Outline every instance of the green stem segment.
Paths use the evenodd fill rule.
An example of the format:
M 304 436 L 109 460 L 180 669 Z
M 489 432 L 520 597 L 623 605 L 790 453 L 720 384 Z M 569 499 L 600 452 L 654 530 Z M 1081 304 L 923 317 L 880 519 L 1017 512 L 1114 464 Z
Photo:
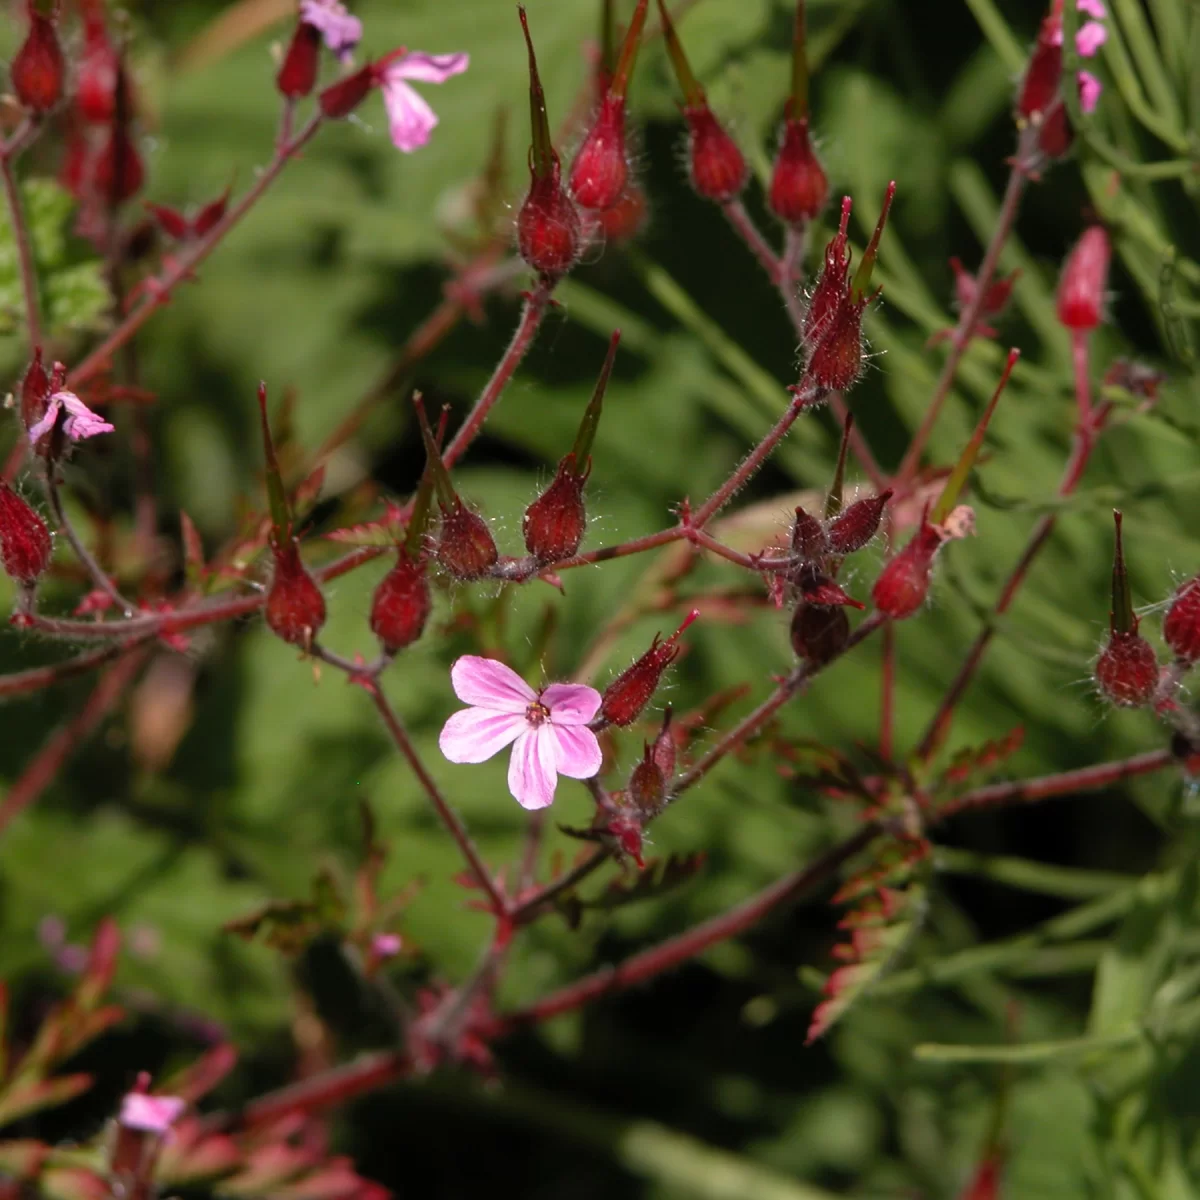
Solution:
M 824 511 L 825 520 L 829 520 L 837 516 L 843 507 L 844 474 L 849 442 L 854 420 L 853 415 L 847 412 L 843 427 L 843 432 L 834 477 L 827 496 Z
M 1127 634 L 1136 632 L 1138 623 L 1132 604 L 1131 590 L 1123 556 L 1122 525 L 1123 516 L 1120 510 L 1114 510 L 1113 514 L 1115 527 L 1115 549 L 1112 573 L 1112 607 L 1110 617 L 1111 630 L 1115 634 Z
M 877 256 L 879 244 L 896 190 L 896 184 L 894 180 L 888 184 L 881 212 L 877 224 L 852 280 L 850 295 L 851 302 L 855 304 L 862 303 L 870 286 L 871 277 Z
M 792 85 L 788 115 L 791 119 L 800 120 L 808 117 L 808 96 L 809 84 L 806 41 L 806 0 L 797 0 L 793 46 Z
M 427 463 L 426 470 L 432 473 L 432 481 L 440 504 L 445 510 L 454 507 L 457 497 L 428 421 L 420 393 L 414 393 L 413 402 L 422 439 L 426 451 Z
M 688 110 L 705 108 L 707 104 L 704 91 L 692 72 L 681 43 L 678 37 L 664 0 L 657 0 L 662 31 L 668 54 L 681 90 L 684 94 L 685 106 Z
M 265 382 L 260 382 L 258 389 L 258 400 L 261 421 L 266 469 L 266 484 L 274 537 L 278 543 L 291 538 L 292 526 L 290 510 L 270 429 L 267 411 L 267 391 Z
M 625 36 L 609 90 L 610 94 L 621 98 L 625 98 L 636 60 L 645 23 L 649 0 L 639 0 Z
M 444 435 L 445 419 L 439 425 L 439 432 L 433 446 L 433 456 L 428 459 L 413 500 L 406 531 L 404 547 L 409 557 L 415 561 L 422 552 L 424 535 L 429 523 L 435 480 L 434 460 L 445 469 L 437 449 L 437 442 Z M 414 404 L 417 408 L 419 421 L 424 425 L 424 415 L 419 394 L 414 396 Z
M 544 92 L 538 72 L 535 54 L 524 6 L 517 7 L 527 47 L 530 79 L 531 144 L 530 155 L 530 167 L 536 179 L 546 179 L 552 175 L 557 165 L 557 156 L 552 145 Z
M 592 396 L 586 409 L 572 451 L 575 473 L 579 477 L 586 476 L 588 462 L 601 415 L 604 397 L 613 366 L 621 335 L 621 330 L 614 330 L 610 340 L 609 348 Z

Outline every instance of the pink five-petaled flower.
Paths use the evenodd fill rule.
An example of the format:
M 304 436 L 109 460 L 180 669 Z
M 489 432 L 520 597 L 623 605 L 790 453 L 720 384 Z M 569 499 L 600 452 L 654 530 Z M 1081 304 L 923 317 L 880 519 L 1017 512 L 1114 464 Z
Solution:
M 581 684 L 556 683 L 536 692 L 508 667 L 495 660 L 467 654 L 452 665 L 451 678 L 456 695 L 471 707 L 452 714 L 441 732 L 439 745 L 446 758 L 455 763 L 480 763 L 513 743 L 508 779 L 511 794 L 527 809 L 541 809 L 553 803 L 558 773 L 582 780 L 598 774 L 603 756 L 596 736 L 587 726 L 600 709 L 601 696 L 595 689 Z
M 169 1096 L 155 1096 L 135 1091 L 124 1095 L 118 1120 L 121 1125 L 132 1130 L 162 1136 L 166 1134 L 184 1111 L 186 1103 L 183 1099 Z
M 80 398 L 72 392 L 64 390 L 53 393 L 50 397 L 44 415 L 28 430 L 30 443 L 35 444 L 44 436 L 52 430 L 58 417 L 60 410 L 65 409 L 67 414 L 63 427 L 64 433 L 73 440 L 80 440 L 113 431 L 114 427 L 88 408 Z
M 406 153 L 417 150 L 427 143 L 438 118 L 430 106 L 406 81 L 410 80 L 439 84 L 467 70 L 470 56 L 465 53 L 434 55 L 414 51 L 399 53 L 379 64 L 379 72 L 391 139 L 396 148 Z
M 363 28 L 361 20 L 350 14 L 339 0 L 300 0 L 300 19 L 319 31 L 328 49 L 343 63 L 348 62 L 362 38 Z

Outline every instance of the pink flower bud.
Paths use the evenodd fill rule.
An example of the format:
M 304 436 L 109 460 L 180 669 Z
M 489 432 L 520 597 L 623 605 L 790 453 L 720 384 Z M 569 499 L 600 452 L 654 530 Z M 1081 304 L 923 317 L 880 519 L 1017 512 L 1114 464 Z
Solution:
M 876 609 L 885 616 L 897 620 L 911 616 L 923 605 L 928 593 L 935 556 L 943 543 L 943 538 L 937 528 L 924 521 L 921 527 L 906 546 L 885 565 L 873 588 L 872 596 Z
M 828 525 L 827 533 L 828 543 L 832 552 L 838 555 L 846 555 L 861 549 L 869 543 L 878 530 L 884 509 L 893 493 L 891 489 L 887 489 L 878 495 L 860 500 L 850 505 Z
M 456 496 L 451 508 L 442 507 L 442 523 L 436 550 L 436 557 L 439 564 L 458 579 L 473 580 L 487 575 L 498 559 L 497 548 L 486 522 L 479 516 L 467 508 Z
M 52 551 L 50 533 L 41 518 L 9 485 L 0 481 L 0 563 L 10 577 L 25 585 L 31 585 L 45 572 L 49 564 Z
M 583 490 L 590 472 L 590 465 L 581 473 L 577 472 L 574 454 L 569 454 L 560 461 L 555 477 L 549 486 L 526 510 L 522 524 L 525 543 L 530 554 L 542 564 L 558 562 L 573 556 L 579 548 L 586 526 L 586 512 L 583 500 Z
M 790 225 L 814 220 L 825 206 L 829 191 L 828 180 L 811 144 L 807 117 L 789 118 L 785 123 L 783 136 L 774 167 L 768 198 L 770 209 L 782 220 Z
M 625 143 L 625 97 L 610 91 L 603 98 L 597 115 L 577 153 L 571 168 L 569 186 L 577 204 L 584 209 L 602 211 L 610 208 L 618 202 L 625 188 L 628 172 Z
M 1078 331 L 1095 329 L 1101 322 L 1111 254 L 1111 246 L 1107 232 L 1102 226 L 1093 225 L 1085 231 L 1070 254 L 1064 267 L 1057 298 L 1059 322 L 1066 328 Z
M 658 686 L 663 673 L 679 654 L 678 638 L 699 615 L 694 609 L 666 641 L 660 642 L 657 634 L 649 650 L 614 680 L 603 693 L 600 711 L 601 717 L 610 724 L 621 726 L 630 725 L 638 717 L 649 702 Z
M 735 198 L 745 187 L 748 177 L 748 170 L 745 158 L 734 140 L 718 121 L 706 103 L 703 107 L 685 109 L 684 114 L 689 127 L 689 175 L 693 187 L 700 196 L 717 203 L 725 203 Z
M 13 90 L 22 105 L 35 114 L 42 114 L 53 108 L 62 96 L 65 65 L 63 54 L 55 31 L 53 19 L 37 12 L 33 0 L 29 0 L 28 11 L 30 26 L 27 36 L 11 62 L 10 79 Z
M 275 562 L 273 579 L 267 597 L 265 609 L 266 622 L 273 632 L 283 640 L 307 650 L 325 622 L 326 610 L 323 596 L 318 586 L 303 564 L 296 541 L 290 539 L 272 547 Z
M 823 666 L 838 656 L 847 642 L 850 632 L 849 623 L 844 608 L 819 605 L 802 601 L 795 607 L 790 628 L 790 639 L 796 656 L 814 666 Z
M 544 177 L 532 176 L 529 191 L 519 210 L 517 221 L 518 250 L 523 260 L 536 271 L 552 279 L 567 273 L 577 260 L 580 250 L 581 232 L 579 215 L 574 204 L 561 185 L 558 161 L 555 157 L 550 173 Z
M 304 21 L 298 21 L 276 77 L 276 86 L 280 93 L 289 99 L 295 100 L 308 96 L 312 91 L 317 80 L 321 39 L 320 31 L 313 25 Z
M 1102 695 L 1113 704 L 1122 707 L 1137 707 L 1149 703 L 1158 687 L 1159 669 L 1153 647 L 1135 631 L 1127 632 L 1112 632 L 1095 665 L 1094 676 Z
M 1200 576 L 1196 576 L 1178 589 L 1167 612 L 1163 625 L 1163 638 L 1178 660 L 1190 664 L 1200 661 Z
M 432 601 L 424 564 L 401 549 L 396 564 L 378 585 L 373 597 L 370 618 L 370 627 L 387 652 L 394 653 L 405 648 L 420 638 L 430 614 Z

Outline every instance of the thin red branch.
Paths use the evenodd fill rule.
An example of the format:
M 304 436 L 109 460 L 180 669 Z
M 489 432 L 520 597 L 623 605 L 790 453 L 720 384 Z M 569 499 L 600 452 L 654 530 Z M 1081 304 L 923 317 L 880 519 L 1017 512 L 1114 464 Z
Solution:
M 108 645 L 85 652 L 73 658 L 51 665 L 0 675 L 0 699 L 43 690 L 56 684 L 98 668 L 118 658 L 131 648 L 130 643 Z
M 763 268 L 773 285 L 779 286 L 781 282 L 781 261 L 767 242 L 739 199 L 733 199 L 722 205 L 722 210 L 731 226 Z
M 30 348 L 43 345 L 43 333 L 41 324 L 38 282 L 31 235 L 24 214 L 24 208 L 14 170 L 14 147 L 20 140 L 19 131 L 12 144 L 0 149 L 0 170 L 17 257 Z

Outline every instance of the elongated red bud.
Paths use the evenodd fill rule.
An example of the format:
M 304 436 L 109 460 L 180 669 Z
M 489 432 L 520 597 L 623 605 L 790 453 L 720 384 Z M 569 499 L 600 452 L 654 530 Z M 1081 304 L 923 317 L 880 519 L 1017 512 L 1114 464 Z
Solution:
M 820 340 L 813 348 L 806 369 L 808 377 L 822 388 L 833 391 L 844 391 L 850 389 L 861 375 L 864 364 L 862 321 L 865 304 L 847 301 L 835 311 Z
M 807 118 L 787 118 L 774 166 L 767 201 L 773 213 L 786 224 L 799 225 L 815 219 L 825 207 L 829 191 L 828 178 L 812 145 Z
M 828 525 L 827 536 L 831 552 L 840 555 L 846 555 L 861 549 L 869 543 L 878 530 L 884 510 L 893 493 L 891 488 L 877 495 L 857 501 L 846 508 Z
M 643 758 L 634 769 L 629 780 L 627 790 L 629 798 L 644 820 L 654 816 L 661 808 L 666 796 L 666 778 L 655 756 L 653 746 L 646 745 Z
M 795 508 L 795 518 L 791 538 L 791 553 L 806 560 L 816 560 L 827 552 L 828 548 L 825 530 L 820 521 L 807 512 L 801 505 Z
M 527 509 L 523 517 L 522 528 L 526 547 L 538 562 L 545 565 L 571 558 L 578 549 L 586 529 L 586 512 L 583 495 L 588 473 L 578 474 L 574 454 L 569 454 L 560 461 L 554 478 L 549 486 Z
M 796 656 L 814 666 L 823 666 L 837 657 L 845 646 L 850 634 L 849 622 L 843 607 L 829 607 L 812 604 L 801 601 L 794 610 L 790 628 L 790 639 Z
M 654 759 L 665 780 L 670 781 L 673 777 L 676 769 L 677 747 L 675 736 L 671 728 L 672 710 L 668 704 L 664 709 L 662 726 L 652 748 Z
M 94 182 L 98 191 L 114 207 L 130 199 L 142 188 L 145 178 L 145 171 L 141 156 L 134 142 L 123 129 L 114 128 L 98 151 L 94 166 Z
M 1016 114 L 1021 120 L 1027 120 L 1046 111 L 1057 99 L 1062 76 L 1062 29 L 1061 16 L 1053 13 L 1043 20 L 1017 99 Z
M 95 124 L 107 124 L 112 121 L 115 113 L 119 66 L 117 56 L 105 29 L 102 6 L 95 4 L 86 7 L 84 15 L 84 47 L 78 73 L 75 101 L 77 110 L 85 121 Z
M 705 106 L 685 109 L 684 115 L 689 127 L 689 154 L 688 159 L 689 177 L 693 187 L 700 196 L 716 203 L 725 203 L 738 196 L 747 184 L 749 173 L 745 158 L 736 142 L 722 126 L 709 108 Z
M 1058 320 L 1064 327 L 1076 331 L 1089 331 L 1101 324 L 1112 247 L 1104 227 L 1094 225 L 1085 230 L 1065 263 L 1057 297 Z
M 804 331 L 805 345 L 810 348 L 818 343 L 845 300 L 848 290 L 848 274 L 850 262 L 848 243 L 848 227 L 852 206 L 852 199 L 847 195 L 842 202 L 838 231 L 826 246 L 822 270 L 810 296 L 805 316 Z
M 616 678 L 603 693 L 600 716 L 609 723 L 620 726 L 630 725 L 638 717 L 649 702 L 658 686 L 664 672 L 677 656 L 680 650 L 678 640 L 682 634 L 700 615 L 693 609 L 674 633 L 664 642 L 656 635 L 649 650 Z
M 265 605 L 265 617 L 269 628 L 284 641 L 308 650 L 326 620 L 325 602 L 319 587 L 302 562 L 296 541 L 291 538 L 271 544 L 274 557 L 274 574 Z
M 1067 154 L 1074 143 L 1075 135 L 1066 105 L 1060 100 L 1055 102 L 1043 116 L 1038 131 L 1038 148 L 1043 155 L 1051 160 L 1061 158 Z
M 1112 606 L 1110 612 L 1110 636 L 1095 665 L 1094 676 L 1101 695 L 1116 706 L 1135 707 L 1147 704 L 1153 699 L 1159 680 L 1159 667 L 1153 648 L 1138 632 L 1139 620 L 1133 608 L 1131 590 L 1123 554 L 1122 531 L 1122 513 L 1114 510 L 1115 544 L 1112 577 Z
M 45 413 L 50 392 L 50 381 L 44 368 L 42 350 L 41 346 L 35 346 L 30 364 L 22 381 L 20 399 L 22 420 L 27 430 L 41 420 Z
M 615 206 L 624 191 L 628 176 L 625 141 L 625 98 L 610 91 L 602 100 L 597 115 L 573 161 L 569 178 L 570 191 L 578 205 L 586 210 L 603 211 Z
M 397 563 L 379 583 L 373 597 L 370 615 L 370 627 L 387 652 L 394 653 L 410 645 L 421 637 L 433 604 L 424 564 L 402 548 L 399 552 Z
M 938 529 L 924 521 L 921 527 L 906 546 L 885 565 L 873 588 L 872 596 L 876 609 L 884 616 L 897 620 L 911 616 L 924 604 L 929 590 L 935 557 L 944 540 Z
M 28 35 L 11 62 L 10 79 L 13 90 L 22 105 L 35 114 L 42 114 L 53 108 L 62 96 L 65 71 L 65 62 L 52 19 L 38 12 L 32 0 L 28 0 L 28 12 L 30 24 Z
M 498 560 L 498 550 L 485 520 L 466 507 L 459 497 L 452 505 L 442 509 L 442 522 L 435 553 L 438 563 L 454 577 L 468 581 L 485 577 Z
M 368 64 L 359 70 L 324 89 L 318 95 L 318 105 L 323 115 L 329 119 L 342 119 L 350 115 L 365 99 L 376 85 L 379 78 L 376 65 Z
M 299 21 L 295 28 L 276 77 L 276 86 L 280 93 L 289 99 L 295 100 L 308 96 L 315 86 L 318 74 L 321 42 L 321 32 L 314 26 L 304 21 Z
M 1178 589 L 1170 605 L 1163 623 L 1163 638 L 1178 660 L 1190 664 L 1200 661 L 1200 576 L 1196 576 Z
M 0 563 L 10 577 L 22 584 L 31 585 L 47 570 L 52 553 L 51 539 L 47 527 L 37 512 L 20 497 L 7 483 L 0 482 Z

